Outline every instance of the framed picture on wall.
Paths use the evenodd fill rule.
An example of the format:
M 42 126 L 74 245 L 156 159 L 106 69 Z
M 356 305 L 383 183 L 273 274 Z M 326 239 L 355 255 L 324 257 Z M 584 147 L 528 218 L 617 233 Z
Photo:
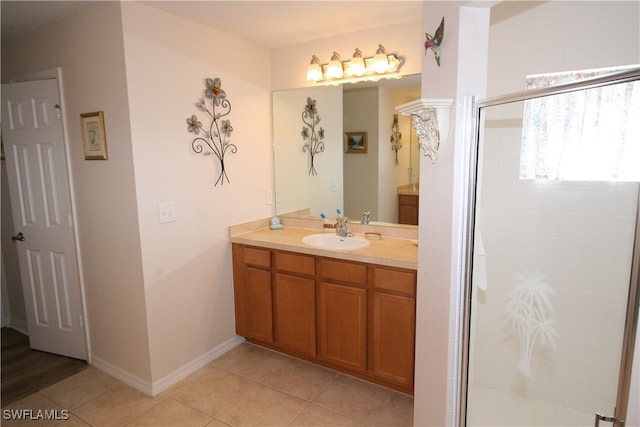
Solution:
M 344 132 L 344 153 L 358 153 L 362 154 L 367 153 L 368 147 L 367 132 Z
M 101 110 L 97 112 L 86 113 L 80 114 L 82 134 L 83 139 L 84 155 L 86 160 L 107 160 L 108 158 L 104 118 L 104 114 Z

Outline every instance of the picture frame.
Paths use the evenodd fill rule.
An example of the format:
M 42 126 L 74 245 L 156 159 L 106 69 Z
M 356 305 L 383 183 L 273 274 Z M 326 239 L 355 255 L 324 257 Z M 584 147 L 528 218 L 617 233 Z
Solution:
M 368 150 L 367 132 L 344 132 L 344 152 L 349 153 L 366 154 Z
M 108 158 L 106 136 L 103 110 L 94 112 L 80 114 L 83 145 L 85 160 L 107 160 Z

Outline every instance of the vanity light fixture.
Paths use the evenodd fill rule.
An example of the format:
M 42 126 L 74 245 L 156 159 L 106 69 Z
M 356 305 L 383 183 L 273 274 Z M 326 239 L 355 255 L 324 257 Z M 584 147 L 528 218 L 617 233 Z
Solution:
M 335 84 L 347 82 L 372 81 L 378 80 L 381 78 L 399 78 L 399 70 L 404 63 L 404 58 L 398 56 L 394 54 L 388 54 L 385 48 L 380 43 L 374 56 L 368 57 L 364 57 L 361 50 L 356 48 L 354 54 L 349 60 L 343 61 L 338 53 L 334 51 L 330 61 L 325 64 L 321 64 L 317 56 L 313 55 L 307 71 L 307 80 L 322 84 Z
M 312 81 L 318 81 L 322 80 L 323 76 L 322 66 L 320 64 L 319 58 L 315 55 L 313 55 L 307 71 L 307 80 Z

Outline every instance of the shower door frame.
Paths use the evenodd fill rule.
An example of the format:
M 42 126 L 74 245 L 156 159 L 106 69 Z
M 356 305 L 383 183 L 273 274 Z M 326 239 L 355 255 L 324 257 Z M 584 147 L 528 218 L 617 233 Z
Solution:
M 548 96 L 640 80 L 640 67 L 631 67 L 626 70 L 601 76 L 558 85 L 518 92 L 473 102 L 473 138 L 470 155 L 468 207 L 466 215 L 467 229 L 466 256 L 466 272 L 464 286 L 462 321 L 463 326 L 461 352 L 461 380 L 459 400 L 459 422 L 461 427 L 467 427 L 467 406 L 471 317 L 471 310 L 474 244 L 477 184 L 478 150 L 481 128 L 481 114 L 483 108 L 508 104 Z M 616 404 L 614 417 L 625 420 L 627 411 L 636 336 L 638 324 L 640 297 L 640 194 L 639 194 L 636 211 L 635 237 L 633 247 L 632 262 L 625 320 Z

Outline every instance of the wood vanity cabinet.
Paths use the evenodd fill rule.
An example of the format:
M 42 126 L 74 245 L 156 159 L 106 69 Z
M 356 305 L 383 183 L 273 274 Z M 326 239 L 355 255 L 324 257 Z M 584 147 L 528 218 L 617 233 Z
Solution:
M 250 341 L 411 394 L 413 390 L 415 327 L 416 272 L 412 270 L 255 247 L 234 243 L 232 247 L 233 255 L 236 332 Z
M 281 252 L 274 252 L 275 261 L 274 304 L 275 344 L 281 348 L 308 356 L 316 356 L 316 302 L 315 279 L 315 258 L 311 256 Z
M 391 382 L 413 388 L 414 359 L 415 349 L 415 314 L 416 276 L 414 271 L 393 269 L 376 266 L 369 266 L 369 279 L 372 296 L 370 300 L 370 361 L 369 368 L 372 375 Z
M 319 345 L 319 358 L 326 361 L 351 370 L 362 373 L 366 372 L 367 328 L 367 309 L 366 264 L 319 258 L 319 304 L 318 323 Z
M 236 331 L 239 335 L 266 343 L 273 343 L 273 318 L 271 272 L 271 250 L 239 245 L 232 245 L 234 279 L 235 283 L 234 290 L 236 318 Z
M 399 202 L 398 209 L 398 222 L 401 224 L 418 225 L 419 211 L 419 195 L 414 195 L 398 194 L 398 201 Z

